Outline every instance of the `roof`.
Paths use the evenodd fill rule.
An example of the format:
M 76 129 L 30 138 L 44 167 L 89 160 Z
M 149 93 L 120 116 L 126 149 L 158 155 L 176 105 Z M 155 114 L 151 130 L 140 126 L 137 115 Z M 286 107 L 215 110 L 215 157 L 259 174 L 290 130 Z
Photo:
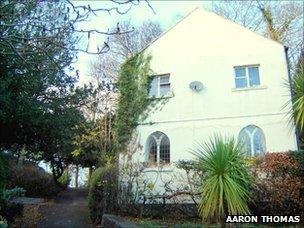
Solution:
M 138 52 L 142 52 L 145 50 L 155 42 L 159 39 L 164 36 L 179 24 L 186 19 L 195 12 L 198 11 L 202 11 L 200 12 L 212 14 L 222 19 L 228 21 L 226 22 L 232 23 L 240 27 L 241 28 L 246 30 L 265 39 L 269 40 L 276 43 L 277 44 L 284 46 L 284 45 L 279 42 L 264 36 L 249 29 L 233 21 L 223 17 L 213 12 L 205 10 L 200 7 L 196 7 L 192 10 L 178 21 L 177 23 L 168 29 L 159 36 L 153 40 L 148 44 L 140 51 Z

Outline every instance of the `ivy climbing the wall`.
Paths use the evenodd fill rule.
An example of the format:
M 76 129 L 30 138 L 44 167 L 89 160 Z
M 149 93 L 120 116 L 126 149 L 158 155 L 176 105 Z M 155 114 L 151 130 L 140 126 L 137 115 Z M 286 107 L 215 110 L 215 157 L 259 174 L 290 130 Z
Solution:
M 149 106 L 155 104 L 155 99 L 151 99 L 149 96 L 149 90 L 151 78 L 149 75 L 151 75 L 150 63 L 151 57 L 149 56 L 147 57 L 143 54 L 137 54 L 127 60 L 121 67 L 119 78 L 117 85 L 118 89 L 120 92 L 120 96 L 118 100 L 117 117 L 115 127 L 115 132 L 116 138 L 118 145 L 118 151 L 122 151 L 122 150 L 130 141 L 132 137 L 134 129 L 138 126 L 139 122 L 144 121 L 147 116 Z

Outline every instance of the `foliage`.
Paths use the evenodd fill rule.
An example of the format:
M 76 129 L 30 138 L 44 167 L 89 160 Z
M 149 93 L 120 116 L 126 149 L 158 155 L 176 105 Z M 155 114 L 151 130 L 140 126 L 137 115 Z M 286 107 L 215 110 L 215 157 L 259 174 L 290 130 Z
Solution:
M 200 195 L 198 187 L 203 176 L 203 171 L 199 168 L 197 169 L 193 161 L 181 161 L 177 164 L 182 170 L 181 172 L 177 172 L 173 175 L 166 172 L 162 172 L 161 166 L 159 172 L 155 172 L 155 175 L 147 177 L 145 170 L 146 165 L 140 162 L 135 162 L 127 159 L 128 154 L 120 157 L 121 164 L 119 174 L 119 193 L 118 197 L 119 207 L 119 212 L 124 215 L 132 216 L 164 219 L 173 218 L 190 218 L 197 217 L 197 210 L 196 205 Z M 157 188 L 155 184 L 163 186 L 165 188 Z
M 63 172 L 62 162 L 71 162 L 70 152 L 72 148 L 72 138 L 74 134 L 74 126 L 85 120 L 79 108 L 89 93 L 89 88 L 80 89 L 74 87 L 77 80 L 77 73 L 70 66 L 76 57 L 75 46 L 78 40 L 74 33 L 72 19 L 73 15 L 62 1 L 51 3 L 31 0 L 24 2 L 1 1 L 0 14 L 2 15 L 0 32 L 1 36 L 0 45 L 0 67 L 1 71 L 0 82 L 0 101 L 1 105 L 0 116 L 0 148 L 14 152 L 17 156 L 21 155 L 31 159 L 48 161 L 52 164 L 55 180 L 59 178 Z
M 303 131 L 304 133 L 304 63 L 303 59 L 304 59 L 304 55 L 303 53 L 301 57 L 302 59 L 300 59 L 298 67 L 296 74 L 292 77 L 290 84 L 291 89 L 293 97 L 293 99 L 292 110 L 290 110 L 291 118 L 292 116 L 291 121 L 295 121 L 295 123 L 302 133 Z
M 304 189 L 304 155 L 302 150 L 298 152 L 282 153 L 267 153 L 261 163 L 254 166 L 255 174 L 255 183 L 252 192 L 252 196 L 254 196 L 251 203 L 251 207 L 254 214 L 265 214 L 288 215 L 301 214 L 303 217 L 304 199 L 303 193 Z
M 32 0 L 26 1 L 0 1 L 1 22 L 0 35 L 0 67 L 1 71 L 0 82 L 0 148 L 12 151 L 19 156 L 25 150 L 24 156 L 31 159 L 44 160 L 51 163 L 55 181 L 63 174 L 63 163 L 68 164 L 75 162 L 70 152 L 74 149 L 73 140 L 75 133 L 75 127 L 85 122 L 81 108 L 87 101 L 87 97 L 93 92 L 91 87 L 75 88 L 75 84 L 78 79 L 78 72 L 71 66 L 77 59 L 78 52 L 83 52 L 91 54 L 102 54 L 110 48 L 106 42 L 98 47 L 96 52 L 76 46 L 81 39 L 89 44 L 90 36 L 122 34 L 126 32 L 117 27 L 117 31 L 103 32 L 96 29 L 92 30 L 78 29 L 78 25 L 89 19 L 93 15 L 97 16 L 98 12 L 108 12 L 115 11 L 120 14 L 127 13 L 120 10 L 126 3 L 113 3 L 117 7 L 95 9 L 89 5 L 76 5 L 71 1 L 66 0 L 53 2 Z
M 151 57 L 145 57 L 144 54 L 137 54 L 127 60 L 122 66 L 120 71 L 119 80 L 117 84 L 117 87 L 120 92 L 118 103 L 117 112 L 117 118 L 115 124 L 115 136 L 120 148 L 124 148 L 128 144 L 132 137 L 133 131 L 138 124 L 140 120 L 144 120 L 146 117 L 145 112 L 152 101 L 149 97 L 149 93 L 150 81 L 149 75 L 151 74 L 150 65 Z
M 7 228 L 8 226 L 8 224 L 5 218 L 1 216 L 0 217 L 0 227 L 3 228 Z
M 71 177 L 67 169 L 66 168 L 62 175 L 58 180 L 58 182 L 60 185 L 61 186 L 66 189 L 69 185 L 71 180 Z
M 268 37 L 283 44 L 287 47 L 289 47 L 288 55 L 289 59 L 291 72 L 294 73 L 296 69 L 296 65 L 303 47 L 303 38 L 302 40 L 303 25 L 302 21 L 303 17 L 303 3 L 299 1 L 264 1 L 259 0 L 255 1 L 213 1 L 212 4 L 211 10 L 218 14 L 243 26 L 255 32 L 257 32 L 264 36 Z
M 297 169 L 295 174 L 299 176 L 303 179 L 304 179 L 304 151 L 302 150 L 298 151 L 290 151 L 289 153 L 291 157 L 292 158 L 299 164 L 298 169 Z
M 94 132 L 93 137 L 89 137 L 88 142 L 93 142 L 96 146 L 96 141 L 99 150 L 105 154 L 104 159 L 112 162 L 112 167 L 107 165 L 102 168 L 98 168 L 94 173 L 90 184 L 89 203 L 92 221 L 95 223 L 100 221 L 100 216 L 106 211 L 116 210 L 114 202 L 117 202 L 117 170 L 113 166 L 117 161 L 117 154 L 123 150 L 125 151 L 133 136 L 134 130 L 138 124 L 139 121 L 145 119 L 145 111 L 147 111 L 149 105 L 153 103 L 148 94 L 149 92 L 150 81 L 149 77 L 150 73 L 150 57 L 146 57 L 142 54 L 136 54 L 127 60 L 121 67 L 117 88 L 120 93 L 113 130 L 111 122 L 104 121 L 104 124 L 101 124 L 101 128 L 97 125 L 96 133 Z M 109 207 L 108 200 L 111 200 L 113 207 Z M 96 140 L 100 137 L 102 137 L 101 142 Z M 106 164 L 106 160 L 101 163 Z M 105 125 L 109 127 L 104 129 Z M 108 193 L 109 197 L 105 197 Z M 114 148 L 114 141 L 116 145 Z M 100 130 L 106 130 L 104 132 Z M 100 204 L 97 202 L 103 202 Z
M 7 188 L 12 188 L 19 187 L 23 188 L 26 192 L 26 196 L 33 197 L 47 197 L 55 195 L 61 190 L 55 183 L 51 174 L 46 173 L 43 169 L 35 165 L 31 164 L 18 165 L 14 163 L 9 165 L 9 174 L 10 178 L 7 184 Z
M 82 125 L 77 128 L 82 132 L 75 136 L 74 141 L 75 149 L 72 154 L 76 163 L 80 164 L 84 167 L 91 167 L 104 164 L 107 156 L 114 155 L 115 151 L 114 150 L 113 129 L 112 131 L 115 118 L 112 114 L 108 114 L 101 117 L 97 118 L 97 120 L 86 126 Z
M 6 171 L 5 162 L 5 161 L 2 155 L 2 151 L 0 151 L 0 198 L 2 193 L 3 192 L 6 178 L 6 174 L 5 169 Z M 1 208 L 1 204 L 0 206 Z
M 162 32 L 161 25 L 157 22 L 148 20 L 139 25 L 133 25 L 131 21 L 123 21 L 119 23 L 120 29 L 126 31 L 133 31 L 128 33 L 122 34 L 116 34 L 112 36 L 109 40 L 109 44 L 112 48 L 107 53 L 103 55 L 99 55 L 97 59 L 90 65 L 91 71 L 91 76 L 99 81 L 102 80 L 102 84 L 106 84 L 110 85 L 117 81 L 119 75 L 120 67 L 129 57 L 134 55 L 142 51 L 149 43 L 157 38 Z M 114 31 L 118 28 L 116 26 L 112 28 L 111 27 L 110 31 Z
M 153 199 L 147 198 L 153 194 L 151 194 L 154 188 L 154 183 L 145 179 L 142 172 L 144 168 L 143 164 L 130 161 L 122 162 L 119 172 L 120 177 L 119 180 L 119 193 L 118 200 L 120 213 L 127 215 L 131 215 L 135 216 L 136 215 L 140 217 L 143 215 L 143 208 L 146 203 L 151 204 L 155 203 Z M 123 160 L 123 158 L 120 159 Z
M 219 136 L 215 136 L 212 140 L 200 145 L 194 152 L 197 158 L 197 161 L 205 171 L 205 177 L 202 183 L 201 189 L 202 191 L 201 201 L 199 205 L 199 213 L 203 220 L 208 219 L 215 219 L 218 221 L 226 214 L 248 214 L 249 210 L 247 203 L 249 196 L 250 176 L 245 163 L 241 145 L 236 143 L 233 138 L 228 138 L 224 139 Z
M 12 200 L 16 198 L 24 195 L 25 191 L 24 189 L 20 188 L 12 188 L 14 189 L 4 190 L 2 194 L 1 196 L 0 194 L 0 218 L 3 216 L 7 222 L 8 221 L 10 224 L 16 216 L 21 215 L 23 207 L 22 205 L 15 203 Z
M 4 217 L 8 224 L 11 224 L 14 220 L 16 217 L 21 215 L 23 210 L 23 206 L 22 204 L 18 204 L 10 201 L 5 201 L 4 203 L 4 207 L 2 208 L 0 208 L 0 216 Z
M 96 169 L 93 173 L 90 182 L 89 189 L 88 202 L 90 214 L 91 219 L 94 224 L 100 224 L 102 215 L 106 213 L 113 213 L 117 211 L 117 181 L 116 183 L 117 177 L 117 169 L 113 165 L 109 165 L 104 167 Z
M 15 188 L 7 190 L 8 189 L 4 190 L 3 195 L 3 199 L 9 201 L 21 196 L 25 196 L 24 195 L 26 191 L 22 188 L 18 187 L 15 187 Z

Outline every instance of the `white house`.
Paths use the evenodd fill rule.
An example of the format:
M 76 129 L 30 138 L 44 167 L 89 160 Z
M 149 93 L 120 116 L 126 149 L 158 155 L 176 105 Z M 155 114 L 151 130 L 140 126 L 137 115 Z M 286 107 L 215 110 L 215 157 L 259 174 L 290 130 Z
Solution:
M 297 149 L 295 130 L 288 122 L 287 111 L 283 107 L 291 98 L 290 90 L 283 84 L 288 80 L 288 68 L 284 46 L 277 42 L 270 40 L 216 14 L 197 8 L 172 28 L 166 32 L 148 46 L 143 52 L 152 56 L 151 67 L 156 74 L 152 82 L 150 94 L 159 97 L 163 96 L 168 98 L 162 109 L 154 112 L 137 129 L 139 143 L 141 149 L 133 156 L 133 160 L 149 163 L 145 171 L 151 175 L 158 171 L 167 172 L 169 176 L 174 170 L 174 161 L 193 158 L 190 150 L 195 148 L 196 143 L 207 140 L 216 133 L 233 137 L 244 142 L 247 155 L 256 155 L 274 152 L 281 152 Z

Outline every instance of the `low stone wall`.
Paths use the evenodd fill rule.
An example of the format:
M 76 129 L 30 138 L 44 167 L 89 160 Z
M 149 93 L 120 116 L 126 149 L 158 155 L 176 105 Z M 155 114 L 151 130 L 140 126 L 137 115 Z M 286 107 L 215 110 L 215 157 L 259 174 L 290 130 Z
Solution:
M 127 220 L 119 216 L 108 214 L 104 214 L 102 217 L 101 227 L 108 228 L 136 228 L 139 226 L 134 223 Z
M 45 199 L 41 198 L 37 198 L 23 197 L 19 197 L 17 198 L 12 200 L 13 203 L 24 205 L 36 205 L 45 203 Z

